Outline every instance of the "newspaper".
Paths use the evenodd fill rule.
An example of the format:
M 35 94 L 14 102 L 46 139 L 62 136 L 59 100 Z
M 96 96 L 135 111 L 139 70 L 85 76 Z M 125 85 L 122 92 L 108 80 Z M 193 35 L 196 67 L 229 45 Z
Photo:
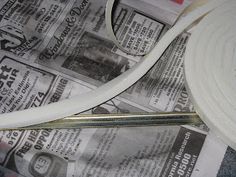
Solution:
M 0 4 L 0 45 L 1 49 L 0 58 L 0 113 L 10 112 L 48 104 L 72 97 L 90 91 L 120 75 L 140 61 L 142 57 L 132 56 L 121 51 L 110 41 L 106 34 L 105 23 L 105 8 L 106 0 L 30 0 L 2 0 Z M 0 176 L 54 176 L 116 176 L 202 176 L 198 174 L 205 174 L 206 166 L 201 164 L 212 164 L 207 176 L 216 176 L 218 170 L 227 147 L 204 129 L 202 130 L 190 127 L 167 126 L 163 127 L 96 129 L 78 129 L 11 131 L 0 131 Z M 104 113 L 119 113 L 169 111 L 190 111 L 194 110 L 184 86 L 183 71 L 183 58 L 186 44 L 190 34 L 184 33 L 175 39 L 153 68 L 139 81 L 116 98 L 86 112 L 95 114 Z M 123 47 L 138 53 L 147 53 L 174 23 L 182 9 L 193 1 L 185 1 L 183 6 L 177 4 L 171 6 L 174 13 L 163 18 L 163 14 L 170 14 L 163 4 L 165 0 L 159 1 L 159 8 L 153 5 L 151 14 L 144 7 L 152 5 L 154 1 L 134 0 L 124 0 L 119 3 L 114 14 L 114 30 Z M 207 158 L 216 148 L 218 155 Z M 163 9 L 158 11 L 153 9 Z
M 123 2 L 124 2 L 130 5 L 130 6 L 138 8 L 139 10 L 149 14 L 150 15 L 154 17 L 158 16 L 158 19 L 166 22 L 171 25 L 173 25 L 176 21 L 180 14 L 181 12 L 182 14 L 183 9 L 189 6 L 192 2 L 197 1 L 195 0 L 186 0 L 182 3 L 184 4 L 178 5 L 176 4 L 175 0 L 123 0 Z

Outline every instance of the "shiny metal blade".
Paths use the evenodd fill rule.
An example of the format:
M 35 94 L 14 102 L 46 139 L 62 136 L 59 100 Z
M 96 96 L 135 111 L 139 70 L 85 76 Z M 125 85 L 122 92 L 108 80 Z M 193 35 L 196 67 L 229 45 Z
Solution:
M 162 125 L 160 126 L 169 125 L 179 125 L 194 124 L 194 125 L 198 124 L 202 124 L 202 121 L 196 113 L 139 113 L 137 114 L 88 114 L 82 114 L 74 116 L 67 117 L 63 119 L 31 126 L 18 128 L 12 128 L 20 130 L 31 129 L 52 129 L 75 128 L 89 128 L 110 127 L 118 127 L 141 126 L 155 126 Z

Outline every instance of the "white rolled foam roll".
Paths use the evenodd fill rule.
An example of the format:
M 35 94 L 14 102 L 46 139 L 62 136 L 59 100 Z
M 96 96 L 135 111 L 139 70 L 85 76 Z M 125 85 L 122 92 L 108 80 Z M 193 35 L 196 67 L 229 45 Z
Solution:
M 37 124 L 54 120 L 58 119 L 81 112 L 82 112 L 105 102 L 119 94 L 135 83 L 138 80 L 153 66 L 160 57 L 165 50 L 174 39 L 190 25 L 195 21 L 210 11 L 220 6 L 224 3 L 227 3 L 232 0 L 211 0 L 209 3 L 200 8 L 195 10 L 185 17 L 166 33 L 149 54 L 144 57 L 142 61 L 126 72 L 118 77 L 107 83 L 95 90 L 85 94 L 76 96 L 72 98 L 36 108 L 30 108 L 30 109 L 3 114 L 0 115 L 0 128 L 13 128 L 27 126 Z M 111 12 L 110 14 L 114 1 L 114 0 L 108 0 L 107 8 L 106 13 L 106 22 L 108 25 L 111 20 Z
M 198 25 L 194 31 L 187 45 L 184 65 L 185 69 L 185 77 L 188 91 L 194 104 L 195 108 L 197 112 L 215 134 L 221 137 L 222 140 L 235 149 L 236 149 L 236 1 L 232 1 L 227 3 L 226 3 L 206 16 Z

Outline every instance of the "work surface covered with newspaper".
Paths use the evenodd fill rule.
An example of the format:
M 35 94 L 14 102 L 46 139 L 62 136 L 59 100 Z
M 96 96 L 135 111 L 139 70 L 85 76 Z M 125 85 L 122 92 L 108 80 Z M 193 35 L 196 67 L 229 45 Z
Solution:
M 1 0 L 0 8 L 0 112 L 5 113 L 53 103 L 65 99 L 88 92 L 113 79 L 134 66 L 142 57 L 127 54 L 118 49 L 110 40 L 106 33 L 105 22 L 105 8 L 106 0 Z M 183 126 L 155 126 L 149 127 L 82 129 L 57 129 L 18 131 L 0 131 L 0 176 L 51 177 L 77 176 L 84 177 L 121 177 L 162 176 L 167 177 L 216 176 L 225 153 L 227 147 L 211 134 L 205 126 L 197 127 Z M 116 113 L 182 111 L 188 112 L 194 110 L 184 86 L 183 71 L 183 60 L 186 44 L 190 35 L 187 31 L 174 40 L 153 68 L 134 85 L 123 93 L 106 103 L 86 112 L 94 114 L 107 113 Z M 174 23 L 184 8 L 193 2 L 193 0 L 185 0 L 183 4 L 178 4 L 171 0 L 123 0 L 118 3 L 113 18 L 115 34 L 123 47 L 133 53 L 142 54 L 147 53 Z

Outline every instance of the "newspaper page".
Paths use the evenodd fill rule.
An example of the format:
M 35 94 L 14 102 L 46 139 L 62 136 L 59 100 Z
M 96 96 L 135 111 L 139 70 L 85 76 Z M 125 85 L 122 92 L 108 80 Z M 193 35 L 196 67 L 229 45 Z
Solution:
M 0 60 L 0 113 L 10 112 L 48 104 L 72 97 L 89 91 L 111 80 L 126 71 L 142 59 L 122 52 L 110 41 L 106 34 L 104 18 L 104 14 L 106 0 L 51 0 L 43 1 L 5 0 L 0 2 L 0 45 L 1 49 Z M 205 131 L 189 127 L 167 127 L 96 129 L 79 129 L 12 131 L 0 131 L 0 175 L 6 176 L 114 176 L 189 176 L 205 172 L 205 166 L 200 164 L 201 160 L 212 165 L 208 173 L 215 176 L 222 160 L 226 147 L 212 137 Z M 107 113 L 150 112 L 157 111 L 192 111 L 193 107 L 184 87 L 183 76 L 183 57 L 189 34 L 185 32 L 172 43 L 154 67 L 136 84 L 114 99 L 89 111 L 94 114 Z M 147 53 L 173 24 L 162 18 L 162 13 L 154 16 L 140 10 L 142 5 L 131 6 L 125 1 L 117 6 L 114 16 L 114 30 L 123 47 L 138 53 Z M 214 147 L 218 147 L 217 157 L 206 158 L 206 154 L 210 153 Z
M 1 149 L 0 153 L 1 173 L 7 176 L 7 174 L 16 174 L 19 176 L 25 176 L 29 177 L 34 176 L 51 176 L 55 177 L 70 176 L 175 176 L 200 176 L 216 174 L 224 154 L 222 151 L 222 144 L 216 138 L 212 138 L 204 132 L 192 128 L 169 126 L 167 127 L 148 127 L 132 128 L 82 129 L 48 130 L 10 131 L 5 131 L 1 132 Z M 216 151 L 218 155 L 215 155 Z
M 180 13 L 193 2 L 197 0 L 184 0 L 183 3 L 184 4 L 176 4 L 175 0 L 124 0 L 121 2 L 123 2 L 130 5 L 130 6 L 138 8 L 141 11 L 145 12 L 154 17 L 158 16 L 158 20 L 159 19 L 166 22 L 171 25 L 173 25 L 176 21 L 179 16 Z
M 121 52 L 110 42 L 106 35 L 104 19 L 104 9 L 106 1 L 101 0 L 101 2 L 95 1 L 74 1 L 64 1 L 62 4 L 65 10 L 61 12 L 61 17 L 49 23 L 52 27 L 43 30 L 43 35 L 41 34 L 44 40 L 31 47 L 30 51 L 17 53 L 17 51 L 25 50 L 24 45 L 17 45 L 12 38 L 8 39 L 5 35 L 1 42 L 3 44 L 8 45 L 13 43 L 15 46 L 3 53 L 1 61 L 2 73 L 2 103 L 2 112 L 24 109 L 34 106 L 39 106 L 46 103 L 54 102 L 77 93 L 78 94 L 88 91 L 116 77 L 130 68 L 142 58 L 140 57 L 134 57 Z M 180 111 L 192 109 L 191 104 L 184 88 L 182 73 L 183 54 L 188 36 L 189 35 L 185 34 L 177 39 L 163 56 L 153 70 L 148 74 L 137 84 L 118 98 L 122 101 L 146 111 Z M 125 4 L 121 4 L 118 8 L 115 17 L 117 34 L 124 45 L 123 46 L 142 53 L 148 51 L 170 26 L 164 22 L 149 17 L 144 15 L 135 8 L 130 7 Z M 38 33 L 38 25 L 33 25 L 32 19 L 28 17 L 27 22 L 21 32 L 25 31 L 25 27 L 33 35 Z M 51 8 L 37 20 L 43 23 L 50 12 Z M 27 88 L 26 94 L 18 94 L 25 84 Z M 11 33 L 19 35 L 19 29 L 12 28 L 14 32 L 10 31 Z M 39 5 L 49 7 L 50 2 L 38 4 Z M 83 4 L 87 10 L 79 11 Z M 179 53 L 173 52 L 179 49 Z M 7 80 L 8 74 L 11 80 Z M 81 87 L 83 89 L 71 89 Z M 19 6 L 20 3 L 13 4 Z M 16 21 L 13 23 L 20 23 Z M 67 86 L 70 84 L 74 86 Z

